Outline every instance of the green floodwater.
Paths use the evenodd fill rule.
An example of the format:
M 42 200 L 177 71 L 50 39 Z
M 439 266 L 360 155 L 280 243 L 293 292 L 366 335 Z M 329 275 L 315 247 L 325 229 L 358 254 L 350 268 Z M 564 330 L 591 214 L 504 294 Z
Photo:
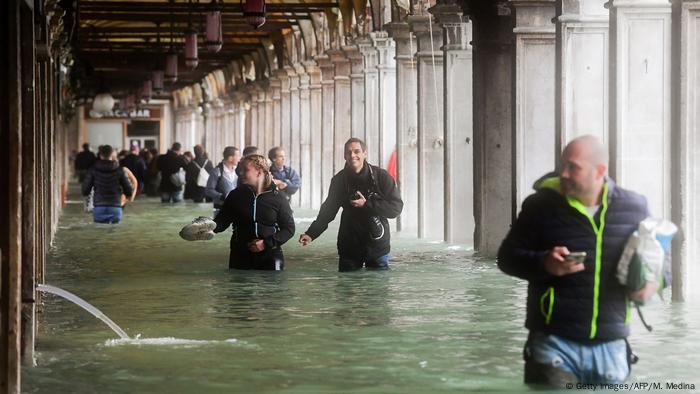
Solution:
M 141 199 L 127 208 L 123 223 L 115 226 L 93 224 L 90 215 L 82 213 L 82 205 L 72 201 L 65 208 L 47 266 L 47 283 L 74 293 L 96 306 L 138 341 L 120 341 L 106 325 L 72 303 L 47 294 L 40 313 L 35 368 L 23 367 L 22 382 L 24 392 L 64 393 L 345 392 L 367 393 L 492 392 L 523 392 L 521 351 L 527 333 L 523 326 L 526 283 L 501 274 L 494 261 L 477 257 L 467 248 L 396 237 L 392 246 L 392 271 L 338 273 L 335 240 L 338 222 L 310 246 L 303 248 L 295 241 L 316 212 L 296 209 L 297 235 L 285 246 L 286 270 L 282 272 L 228 271 L 228 234 L 220 234 L 210 242 L 188 242 L 178 238 L 179 229 L 197 215 L 211 215 L 210 204 L 163 205 L 153 199 Z M 645 308 L 647 320 L 655 327 L 652 333 L 645 332 L 635 313 L 631 342 L 640 359 L 629 382 L 693 383 L 700 388 L 697 366 L 700 362 L 700 309 L 696 305 L 658 302 Z

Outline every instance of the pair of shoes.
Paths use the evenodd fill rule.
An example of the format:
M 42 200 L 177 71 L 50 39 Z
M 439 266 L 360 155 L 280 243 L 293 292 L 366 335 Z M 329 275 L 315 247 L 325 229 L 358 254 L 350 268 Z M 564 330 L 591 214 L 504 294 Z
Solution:
M 201 217 L 201 216 L 193 220 L 193 222 L 183 227 L 179 234 L 182 238 L 189 241 L 204 240 L 209 240 L 213 239 L 214 235 L 213 231 L 216 227 L 216 223 L 208 217 Z
M 379 217 L 377 216 L 372 216 L 369 218 L 370 230 L 370 235 L 373 240 L 377 240 L 381 239 L 384 235 L 384 227 Z

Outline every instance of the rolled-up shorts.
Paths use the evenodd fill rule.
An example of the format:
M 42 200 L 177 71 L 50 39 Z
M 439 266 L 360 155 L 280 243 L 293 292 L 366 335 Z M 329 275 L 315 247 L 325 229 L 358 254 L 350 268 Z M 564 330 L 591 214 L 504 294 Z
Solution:
M 590 344 L 577 342 L 560 336 L 546 334 L 539 332 L 532 332 L 525 349 L 525 383 L 534 384 L 543 384 L 556 387 L 565 387 L 566 383 L 614 384 L 626 381 L 630 373 L 630 365 L 628 359 L 628 349 L 625 339 L 620 339 Z

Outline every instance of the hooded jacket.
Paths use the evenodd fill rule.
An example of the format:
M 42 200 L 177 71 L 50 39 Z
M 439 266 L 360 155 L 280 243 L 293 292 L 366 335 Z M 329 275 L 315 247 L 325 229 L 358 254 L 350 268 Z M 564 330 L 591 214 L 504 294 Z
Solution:
M 390 250 L 390 235 L 388 218 L 395 218 L 402 212 L 403 204 L 399 190 L 394 180 L 387 171 L 365 162 L 363 168 L 359 174 L 355 174 L 351 169 L 345 168 L 339 172 L 332 178 L 328 195 L 321 207 L 317 217 L 305 233 L 315 240 L 327 229 L 329 223 L 334 220 L 339 209 L 343 208 L 338 236 L 337 246 L 339 255 L 357 260 L 369 260 L 388 254 Z M 371 240 L 369 228 L 369 218 L 373 216 L 378 216 L 384 227 L 384 236 L 378 240 Z M 363 208 L 355 208 L 350 204 L 351 198 L 356 191 L 360 191 L 368 201 Z
M 542 179 L 535 184 L 536 193 L 526 198 L 522 206 L 522 210 L 500 248 L 498 255 L 498 266 L 504 273 L 528 280 L 527 316 L 525 325 L 529 330 L 557 335 L 581 342 L 604 341 L 623 338 L 629 335 L 629 302 L 625 288 L 615 278 L 616 267 L 628 238 L 637 229 L 639 222 L 648 216 L 646 200 L 640 195 L 617 186 L 607 177 L 603 189 L 602 204 L 592 218 L 580 202 L 562 193 L 559 176 L 552 176 Z M 570 252 L 586 252 L 585 267 L 584 271 L 557 277 L 549 274 L 544 267 L 545 256 L 554 246 L 566 246 Z
M 103 160 L 98 160 L 90 169 L 82 184 L 82 194 L 87 196 L 94 187 L 94 195 L 93 200 L 94 206 L 107 206 L 122 207 L 122 201 L 121 198 L 122 194 L 130 197 L 133 192 L 133 188 L 127 176 L 117 161 Z
M 220 211 L 214 219 L 217 225 L 213 232 L 223 232 L 230 226 L 234 228 L 234 233 L 231 239 L 231 250 L 247 250 L 247 243 L 255 239 L 263 239 L 266 249 L 273 249 L 278 248 L 292 237 L 295 231 L 295 225 L 292 210 L 285 196 L 281 194 L 273 182 L 267 189 L 258 195 L 247 185 L 243 185 L 231 191 L 226 198 Z

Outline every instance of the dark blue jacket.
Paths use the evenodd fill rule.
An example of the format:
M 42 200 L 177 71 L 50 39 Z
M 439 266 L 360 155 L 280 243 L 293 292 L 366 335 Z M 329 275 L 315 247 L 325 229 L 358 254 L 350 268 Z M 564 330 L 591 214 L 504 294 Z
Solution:
M 93 200 L 94 206 L 106 206 L 121 207 L 121 195 L 124 194 L 130 196 L 133 191 L 132 186 L 123 170 L 117 161 L 103 160 L 98 160 L 90 169 L 82 184 L 82 192 L 86 197 L 94 187 L 94 195 Z
M 289 199 L 293 194 L 297 192 L 301 185 L 301 179 L 299 175 L 295 170 L 288 166 L 283 166 L 283 168 L 279 169 L 273 165 L 272 165 L 270 169 L 274 179 L 282 181 L 286 183 L 288 187 L 279 190 Z
M 615 274 L 616 268 L 627 239 L 637 229 L 639 222 L 648 216 L 647 204 L 644 197 L 616 186 L 612 180 L 606 179 L 603 203 L 593 218 L 588 217 L 581 202 L 565 197 L 561 192 L 559 178 L 555 176 L 540 181 L 536 185 L 537 192 L 524 200 L 521 212 L 499 250 L 498 265 L 503 272 L 529 281 L 526 326 L 529 330 L 562 336 L 581 342 L 608 340 L 623 338 L 629 334 L 629 303 L 625 288 L 616 281 Z M 544 268 L 544 258 L 547 252 L 555 246 L 565 246 L 572 252 L 587 252 L 584 271 L 559 277 L 548 274 Z

